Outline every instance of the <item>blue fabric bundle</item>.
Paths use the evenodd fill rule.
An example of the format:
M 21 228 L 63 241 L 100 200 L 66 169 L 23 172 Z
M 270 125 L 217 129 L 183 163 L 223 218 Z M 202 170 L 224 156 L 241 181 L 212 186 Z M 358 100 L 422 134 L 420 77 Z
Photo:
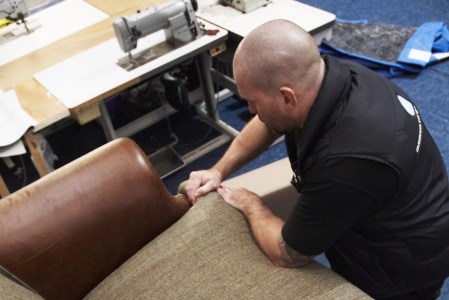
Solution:
M 411 64 L 425 67 L 430 64 L 437 62 L 445 58 L 449 57 L 449 32 L 446 24 L 442 22 L 427 22 L 420 26 L 407 42 L 397 61 L 403 63 Z
M 419 73 L 422 69 L 430 64 L 437 62 L 445 58 L 449 57 L 449 32 L 445 23 L 441 22 L 427 22 L 416 28 L 410 28 L 387 24 L 369 23 L 365 20 L 359 21 L 352 21 L 338 20 L 333 30 L 333 38 L 329 41 L 323 41 L 320 47 L 321 53 L 355 61 L 376 71 L 388 78 L 396 77 L 405 73 Z

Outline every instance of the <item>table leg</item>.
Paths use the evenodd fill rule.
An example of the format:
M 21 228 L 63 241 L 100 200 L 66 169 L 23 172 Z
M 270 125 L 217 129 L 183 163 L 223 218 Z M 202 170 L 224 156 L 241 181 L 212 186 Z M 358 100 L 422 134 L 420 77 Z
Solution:
M 204 111 L 198 110 L 198 114 L 199 113 L 209 119 L 210 122 L 221 130 L 226 134 L 232 138 L 235 138 L 239 133 L 238 131 L 227 124 L 220 119 L 217 107 L 218 105 L 218 99 L 216 98 L 213 83 L 211 72 L 211 56 L 206 52 L 202 52 L 199 56 L 198 62 L 200 75 L 204 93 L 206 110 Z
M 32 157 L 33 159 L 34 164 L 38 172 L 41 177 L 51 172 L 48 167 L 46 161 L 45 163 L 44 155 L 42 151 L 39 146 L 39 144 L 36 140 L 36 139 L 31 130 L 29 130 L 24 134 L 25 141 Z
M 104 101 L 103 101 L 99 104 L 100 108 L 100 118 L 99 116 L 100 123 L 103 129 L 104 134 L 107 140 L 107 141 L 111 141 L 117 138 L 117 135 L 108 112 L 106 105 Z
M 9 196 L 9 192 L 8 188 L 5 183 L 1 175 L 0 176 L 0 198 L 3 198 L 7 196 L 8 194 Z
M 215 98 L 215 93 L 213 85 L 213 82 L 210 69 L 211 57 L 206 53 L 208 52 L 204 52 L 199 55 L 199 69 L 205 95 L 206 112 L 209 118 L 215 121 L 219 120 L 217 108 L 218 102 Z

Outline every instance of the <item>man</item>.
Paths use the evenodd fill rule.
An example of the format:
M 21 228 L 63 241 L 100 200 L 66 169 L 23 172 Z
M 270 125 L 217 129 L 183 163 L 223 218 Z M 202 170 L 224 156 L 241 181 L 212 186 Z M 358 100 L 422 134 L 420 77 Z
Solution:
M 355 63 L 339 61 L 331 57 L 321 57 L 312 37 L 293 23 L 283 20 L 275 20 L 258 27 L 242 40 L 236 51 L 233 63 L 234 76 L 241 96 L 248 104 L 249 110 L 256 115 L 233 142 L 222 158 L 210 169 L 191 173 L 186 189 L 189 198 L 194 204 L 198 197 L 216 189 L 226 202 L 240 210 L 248 220 L 254 239 L 270 260 L 277 266 L 298 267 L 305 265 L 316 255 L 324 252 L 331 263 L 332 269 L 375 298 L 414 299 L 436 299 L 444 280 L 449 274 L 449 191 L 447 173 L 439 151 L 425 127 L 418 111 L 406 94 L 388 80 Z M 300 194 L 297 204 L 285 223 L 274 215 L 255 194 L 244 189 L 232 189 L 221 186 L 222 180 L 263 151 L 283 133 L 294 175 L 293 182 Z

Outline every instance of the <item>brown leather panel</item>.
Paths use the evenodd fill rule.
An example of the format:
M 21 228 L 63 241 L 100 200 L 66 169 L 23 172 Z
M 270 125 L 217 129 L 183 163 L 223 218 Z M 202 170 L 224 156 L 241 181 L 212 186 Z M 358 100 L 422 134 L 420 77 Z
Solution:
M 45 176 L 32 184 L 8 196 L 0 201 L 0 264 L 47 299 L 80 299 L 108 275 L 142 247 L 183 215 L 189 208 L 187 201 L 171 196 L 141 149 L 131 139 L 123 138 L 111 142 Z

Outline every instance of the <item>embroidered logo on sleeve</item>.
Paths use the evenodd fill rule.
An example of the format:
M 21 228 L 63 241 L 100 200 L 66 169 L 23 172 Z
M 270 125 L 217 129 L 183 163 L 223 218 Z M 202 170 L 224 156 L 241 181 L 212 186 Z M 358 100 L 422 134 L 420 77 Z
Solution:
M 421 145 L 422 139 L 422 123 L 421 118 L 417 109 L 413 104 L 404 98 L 402 96 L 398 95 L 398 99 L 401 104 L 404 108 L 411 116 L 415 116 L 416 114 L 418 125 L 418 138 L 416 148 L 416 153 L 419 153 Z
M 416 107 L 413 107 L 415 111 L 417 117 L 419 130 L 418 137 L 418 139 L 416 149 L 416 153 L 419 153 L 422 139 L 422 124 L 420 116 L 418 110 L 417 111 Z
M 401 104 L 408 113 L 412 116 L 416 115 L 415 114 L 415 110 L 413 106 L 409 101 L 402 97 L 403 96 L 398 95 L 397 97 Z

